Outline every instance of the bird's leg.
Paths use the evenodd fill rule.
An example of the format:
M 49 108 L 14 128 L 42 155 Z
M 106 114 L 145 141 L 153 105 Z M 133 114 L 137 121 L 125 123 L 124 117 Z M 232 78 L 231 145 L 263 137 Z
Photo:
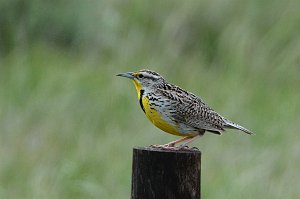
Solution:
M 182 138 L 181 138 L 177 140 L 173 141 L 163 145 L 151 145 L 151 147 L 165 149 L 175 149 L 175 145 L 186 140 L 192 139 L 194 137 L 184 137 Z
M 171 142 L 163 145 L 165 147 L 175 147 L 175 145 L 186 140 L 189 140 L 193 138 L 194 137 L 185 137 L 180 139 L 179 139 Z
M 197 135 L 193 137 L 189 137 L 191 138 L 189 139 L 184 143 L 177 147 L 180 149 L 182 149 L 188 146 L 188 144 L 189 144 L 201 136 L 202 135 Z

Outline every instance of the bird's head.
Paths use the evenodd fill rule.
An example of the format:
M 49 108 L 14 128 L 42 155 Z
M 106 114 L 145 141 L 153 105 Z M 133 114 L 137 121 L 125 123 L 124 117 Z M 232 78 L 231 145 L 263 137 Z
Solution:
M 164 82 L 164 80 L 162 76 L 157 73 L 156 72 L 144 69 L 134 72 L 130 72 L 117 74 L 117 76 L 126 77 L 130 79 L 132 79 L 138 93 L 143 89 L 144 90 L 148 90 L 163 82 Z

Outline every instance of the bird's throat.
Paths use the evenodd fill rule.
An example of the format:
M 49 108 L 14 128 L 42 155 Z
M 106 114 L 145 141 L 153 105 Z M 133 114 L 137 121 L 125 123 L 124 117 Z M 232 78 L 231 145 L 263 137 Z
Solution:
M 138 81 L 134 79 L 133 82 L 136 89 L 138 95 L 138 99 L 142 98 L 141 97 L 141 94 L 142 86 Z
M 142 99 L 143 98 L 144 90 L 143 91 L 142 86 L 137 80 L 133 80 L 133 82 L 135 86 L 137 92 L 140 105 L 143 111 L 144 113 L 145 111 L 145 110 Z

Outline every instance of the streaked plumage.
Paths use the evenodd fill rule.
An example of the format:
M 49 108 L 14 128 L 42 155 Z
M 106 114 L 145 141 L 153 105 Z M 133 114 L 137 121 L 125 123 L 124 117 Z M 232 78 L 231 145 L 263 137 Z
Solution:
M 227 128 L 231 128 L 240 130 L 248 134 L 252 134 L 252 132 L 241 126 L 232 122 L 229 120 L 223 117 L 203 102 L 203 100 L 192 93 L 184 90 L 177 86 L 166 82 L 164 78 L 156 72 L 144 69 L 139 71 L 120 74 L 117 76 L 123 76 L 132 79 L 138 93 L 138 96 L 141 107 L 151 122 L 161 129 L 169 133 L 181 136 L 186 136 L 186 138 L 179 140 L 180 143 L 183 140 L 189 140 L 189 139 L 199 135 L 203 135 L 207 131 L 217 134 L 221 134 Z M 174 141 L 167 146 L 174 146 L 178 141 Z

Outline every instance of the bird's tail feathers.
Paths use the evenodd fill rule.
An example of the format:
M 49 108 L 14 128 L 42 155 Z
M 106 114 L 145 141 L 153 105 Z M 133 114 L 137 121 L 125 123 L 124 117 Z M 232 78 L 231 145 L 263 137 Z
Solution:
M 225 127 L 233 129 L 237 129 L 242 131 L 250 135 L 254 135 L 256 134 L 247 129 L 237 124 L 226 119 L 224 119 L 225 125 Z

